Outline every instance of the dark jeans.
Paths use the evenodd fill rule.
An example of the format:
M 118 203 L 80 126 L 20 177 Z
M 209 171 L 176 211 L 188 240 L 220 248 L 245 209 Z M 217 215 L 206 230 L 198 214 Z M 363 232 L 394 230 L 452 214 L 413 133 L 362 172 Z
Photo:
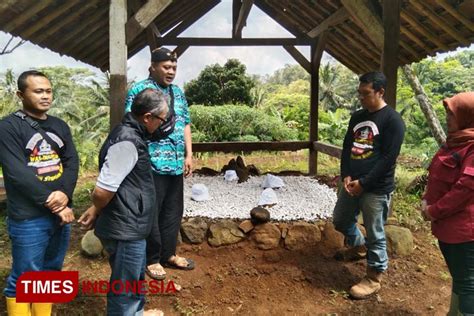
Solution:
M 474 314 L 474 241 L 457 244 L 449 244 L 439 241 L 439 246 L 444 257 L 453 280 L 453 284 L 452 291 L 459 296 L 459 309 L 461 313 L 469 315 Z
M 183 175 L 171 176 L 173 175 L 160 175 L 154 174 L 154 179 L 156 191 L 156 210 L 154 216 L 152 229 L 150 234 L 147 239 L 146 255 L 146 261 L 147 265 L 166 262 L 172 256 L 176 254 L 177 238 L 180 229 L 184 206 L 183 197 Z
M 132 285 L 134 281 L 136 282 L 145 280 L 145 253 L 146 243 L 145 239 L 133 241 L 123 241 L 108 239 L 101 239 L 102 244 L 109 254 L 109 263 L 111 268 L 110 287 L 114 284 L 115 293 L 111 290 L 107 295 L 107 315 L 133 316 L 142 315 L 145 303 L 145 296 L 137 290 L 133 290 L 127 291 L 122 288 L 128 282 Z

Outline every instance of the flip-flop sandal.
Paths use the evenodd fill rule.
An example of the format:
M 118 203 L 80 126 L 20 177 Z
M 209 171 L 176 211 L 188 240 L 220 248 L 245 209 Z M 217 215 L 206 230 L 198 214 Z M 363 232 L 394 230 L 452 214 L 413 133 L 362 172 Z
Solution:
M 163 263 L 162 264 L 163 267 L 168 268 L 182 270 L 192 270 L 195 268 L 195 264 L 193 260 L 188 258 L 185 258 L 185 259 L 188 263 L 188 265 L 186 266 L 180 266 L 176 264 L 171 262 L 167 262 Z
M 166 273 L 164 274 L 159 274 L 155 272 L 154 272 L 146 267 L 145 269 L 145 273 L 151 278 L 157 280 L 164 280 L 166 277 Z

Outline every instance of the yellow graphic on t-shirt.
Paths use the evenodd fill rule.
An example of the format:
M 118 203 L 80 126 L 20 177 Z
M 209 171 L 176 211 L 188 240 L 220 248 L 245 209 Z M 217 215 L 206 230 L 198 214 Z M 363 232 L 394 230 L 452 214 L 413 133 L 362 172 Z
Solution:
M 51 146 L 45 139 L 41 139 L 36 144 L 30 154 L 28 166 L 36 168 L 36 175 L 39 180 L 45 182 L 49 182 L 54 181 L 58 179 L 62 176 L 63 172 L 63 168 L 60 157 L 56 151 L 52 150 Z

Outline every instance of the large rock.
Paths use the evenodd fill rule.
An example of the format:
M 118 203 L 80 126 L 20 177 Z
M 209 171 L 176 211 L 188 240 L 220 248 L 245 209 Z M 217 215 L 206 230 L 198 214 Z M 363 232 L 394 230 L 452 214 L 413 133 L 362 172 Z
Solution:
M 191 218 L 186 222 L 182 223 L 181 228 L 181 233 L 185 241 L 188 241 L 193 244 L 199 244 L 203 242 L 206 236 L 207 231 L 208 227 L 207 223 L 201 218 Z
M 254 225 L 251 221 L 252 220 L 244 220 L 239 226 L 240 229 L 245 233 L 247 233 L 254 229 L 255 226 Z
M 298 222 L 293 225 L 289 230 L 285 239 L 285 247 L 290 250 L 299 250 L 314 246 L 314 244 L 321 240 L 321 232 L 317 225 L 307 223 L 303 222 Z
M 81 241 L 81 248 L 84 254 L 88 256 L 93 257 L 97 256 L 101 254 L 103 249 L 103 246 L 100 240 L 95 235 L 93 230 L 89 230 L 83 237 Z
M 324 225 L 324 229 L 322 232 L 322 240 L 327 248 L 331 248 L 338 249 L 344 247 L 344 235 L 336 230 L 333 223 L 332 222 L 328 222 Z
M 251 234 L 251 238 L 256 242 L 258 248 L 264 250 L 276 248 L 278 247 L 281 237 L 281 233 L 279 228 L 275 224 L 269 223 L 264 223 L 266 224 L 259 225 L 255 227 Z
M 245 234 L 241 231 L 236 223 L 230 220 L 222 220 L 218 222 L 211 224 L 209 229 L 210 233 L 210 238 L 209 236 L 208 243 L 212 246 L 219 246 L 233 244 L 238 242 L 245 238 Z
M 253 223 L 256 224 L 265 223 L 270 221 L 270 212 L 266 209 L 262 207 L 255 207 L 250 211 L 250 215 Z
M 400 256 L 406 256 L 412 253 L 414 246 L 413 238 L 412 234 L 410 230 L 406 228 L 392 225 L 385 226 L 385 231 L 387 243 L 387 250 L 391 255 Z

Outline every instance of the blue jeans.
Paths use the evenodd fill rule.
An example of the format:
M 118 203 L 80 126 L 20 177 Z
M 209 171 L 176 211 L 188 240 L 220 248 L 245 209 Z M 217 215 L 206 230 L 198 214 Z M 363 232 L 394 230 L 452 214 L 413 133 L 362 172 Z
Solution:
M 367 248 L 367 263 L 369 267 L 379 272 L 385 271 L 388 267 L 388 257 L 386 249 L 386 241 L 384 229 L 384 224 L 386 220 L 391 198 L 391 194 L 377 194 L 369 192 L 363 192 L 360 196 L 354 197 L 350 196 L 342 187 L 338 194 L 338 199 L 334 211 L 333 220 L 336 230 L 344 234 L 346 244 L 351 247 L 359 246 L 365 244 Z M 367 233 L 367 238 L 365 238 L 357 226 L 357 218 L 360 212 L 362 212 L 364 225 Z
M 7 221 L 8 231 L 11 242 L 12 250 L 12 269 L 7 281 L 6 287 L 3 294 L 8 297 L 16 297 L 16 283 L 19 276 L 23 273 L 29 271 L 61 271 L 68 244 L 70 235 L 70 225 L 61 226 L 59 216 L 51 215 L 41 217 L 27 220 L 18 221 L 8 218 Z
M 109 255 L 109 263 L 111 268 L 110 285 L 112 286 L 116 280 L 124 286 L 127 281 L 131 283 L 145 280 L 146 244 L 146 240 L 126 241 L 107 239 L 100 239 Z M 121 291 L 114 294 L 111 290 L 107 296 L 107 315 L 114 316 L 135 316 L 142 315 L 145 303 L 145 298 L 144 294 Z
M 459 296 L 459 310 L 464 315 L 474 315 L 474 241 L 456 244 L 449 244 L 439 241 L 440 249 L 444 257 L 453 280 L 452 291 Z

